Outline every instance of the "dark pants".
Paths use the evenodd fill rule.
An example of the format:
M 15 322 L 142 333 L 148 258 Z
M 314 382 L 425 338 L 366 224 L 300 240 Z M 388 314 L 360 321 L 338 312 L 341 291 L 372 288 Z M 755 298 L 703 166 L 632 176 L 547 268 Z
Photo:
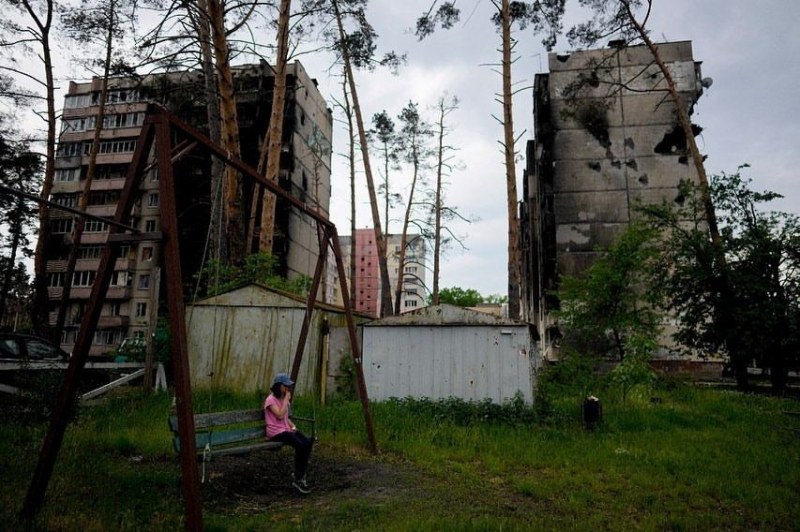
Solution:
M 304 479 L 313 444 L 313 440 L 305 436 L 302 432 L 296 431 L 286 431 L 278 434 L 272 437 L 271 441 L 283 442 L 291 446 L 295 449 L 294 467 L 294 474 L 296 479 Z

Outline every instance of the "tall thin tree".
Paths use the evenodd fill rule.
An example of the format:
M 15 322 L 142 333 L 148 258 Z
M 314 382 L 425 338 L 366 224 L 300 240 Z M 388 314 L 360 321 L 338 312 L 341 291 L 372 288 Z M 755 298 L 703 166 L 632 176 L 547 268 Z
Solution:
M 399 120 L 402 126 L 398 134 L 398 144 L 406 162 L 411 165 L 412 174 L 402 226 L 400 244 L 398 254 L 398 278 L 395 290 L 395 313 L 399 314 L 401 310 L 401 302 L 405 278 L 406 252 L 409 245 L 408 232 L 416 200 L 415 193 L 423 171 L 428 165 L 428 158 L 433 154 L 429 145 L 433 132 L 430 126 L 419 113 L 418 104 L 410 101 L 399 114 Z
M 286 84 L 289 43 L 289 28 L 291 4 L 291 0 L 280 0 L 277 39 L 277 51 L 275 59 L 273 93 L 270 118 L 266 138 L 262 141 L 257 171 L 271 181 L 277 181 L 280 168 L 280 156 L 283 133 L 283 121 L 286 96 Z M 276 196 L 263 189 L 258 196 L 261 201 L 261 218 L 260 223 L 254 225 L 252 237 L 258 241 L 259 249 L 272 251 L 274 231 Z M 252 212 L 258 212 L 257 208 Z
M 522 30 L 531 25 L 535 33 L 545 32 L 543 44 L 549 49 L 554 45 L 561 26 L 565 0 L 543 0 L 532 2 L 501 0 L 490 0 L 495 9 L 491 19 L 501 33 L 501 68 L 502 88 L 499 100 L 503 110 L 501 122 L 503 126 L 503 138 L 501 142 L 504 158 L 507 201 L 508 233 L 508 306 L 509 317 L 516 318 L 520 317 L 521 290 L 521 274 L 520 235 L 518 209 L 518 197 L 516 183 L 516 138 L 513 121 L 513 98 L 514 94 L 512 77 L 513 51 L 517 42 L 512 36 L 512 29 L 515 24 Z M 438 1 L 434 0 L 427 12 L 417 19 L 416 34 L 420 40 L 433 33 L 438 25 L 446 29 L 452 28 L 459 19 L 460 13 L 454 2 L 444 2 L 433 11 Z
M 36 210 L 20 195 L 15 197 L 6 195 L 0 203 L 0 226 L 5 234 L 0 242 L 0 247 L 8 251 L 2 255 L 3 269 L 0 273 L 2 280 L 0 287 L 0 323 L 5 319 L 8 300 L 17 290 L 12 289 L 16 280 L 20 278 L 19 266 L 21 257 L 31 255 L 29 234 L 36 216 Z M 38 155 L 30 151 L 30 144 L 26 141 L 14 141 L 10 139 L 8 131 L 1 131 L 0 136 L 0 184 L 30 194 L 35 194 L 40 183 L 41 161 Z
M 382 158 L 383 166 L 383 181 L 379 186 L 379 192 L 383 192 L 384 206 L 384 222 L 387 235 L 391 233 L 389 226 L 390 220 L 389 214 L 391 205 L 397 200 L 399 200 L 399 195 L 392 193 L 390 183 L 390 170 L 397 167 L 398 157 L 396 147 L 396 141 L 395 124 L 385 110 L 378 113 L 374 114 L 372 118 L 373 128 L 370 132 L 370 136 L 375 142 Z
M 55 85 L 52 40 L 57 7 L 54 0 L 3 0 L 2 4 L 19 11 L 33 23 L 25 27 L 8 22 L 8 25 L 15 37 L 9 41 L 3 41 L 3 46 L 27 46 L 34 44 L 39 49 L 37 54 L 41 61 L 44 73 L 44 84 L 35 76 L 24 74 L 30 79 L 36 80 L 44 89 L 46 105 L 45 121 L 47 130 L 45 142 L 45 166 L 40 197 L 44 200 L 49 199 L 53 185 L 57 119 L 55 103 Z M 52 333 L 49 327 L 47 282 L 44 250 L 49 236 L 48 209 L 42 203 L 39 208 L 39 225 L 38 238 L 34 258 L 34 300 L 32 320 L 36 331 L 48 337 Z
M 444 177 L 450 166 L 451 155 L 448 153 L 455 149 L 444 142 L 449 132 L 449 126 L 447 122 L 448 116 L 458 108 L 458 100 L 455 96 L 451 97 L 443 96 L 438 100 L 436 108 L 438 115 L 436 130 L 437 143 L 436 156 L 436 181 L 434 189 L 433 206 L 434 231 L 433 240 L 433 263 L 432 304 L 439 305 L 440 262 L 442 251 L 442 226 L 444 206 Z
M 378 261 L 381 277 L 381 316 L 392 315 L 391 290 L 388 271 L 386 238 L 382 229 L 375 186 L 370 161 L 367 137 L 356 85 L 348 38 L 344 28 L 344 19 L 340 10 L 338 0 L 331 0 L 339 37 L 340 51 L 350 92 L 358 133 L 373 221 L 378 257 Z

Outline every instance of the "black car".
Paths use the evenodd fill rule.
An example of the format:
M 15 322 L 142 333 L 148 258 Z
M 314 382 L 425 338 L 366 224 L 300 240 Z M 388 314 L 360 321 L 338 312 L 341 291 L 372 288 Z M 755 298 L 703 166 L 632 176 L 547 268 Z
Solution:
M 57 346 L 50 342 L 44 339 L 30 335 L 11 333 L 0 333 L 0 361 L 5 362 L 33 361 L 66 362 L 70 356 Z

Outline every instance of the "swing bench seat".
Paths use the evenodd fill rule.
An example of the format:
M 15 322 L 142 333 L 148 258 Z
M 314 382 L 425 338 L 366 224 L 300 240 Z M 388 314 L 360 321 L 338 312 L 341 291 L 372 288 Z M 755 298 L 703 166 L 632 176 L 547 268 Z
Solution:
M 198 457 L 205 461 L 218 456 L 243 454 L 262 449 L 277 450 L 284 446 L 284 442 L 266 441 L 264 415 L 263 410 L 256 409 L 199 414 L 194 415 L 195 431 L 195 442 Z M 176 453 L 180 453 L 180 441 L 177 416 L 169 416 L 168 423 L 173 435 L 173 445 Z M 292 416 L 293 422 L 302 422 L 310 425 L 311 438 L 316 440 L 315 419 Z

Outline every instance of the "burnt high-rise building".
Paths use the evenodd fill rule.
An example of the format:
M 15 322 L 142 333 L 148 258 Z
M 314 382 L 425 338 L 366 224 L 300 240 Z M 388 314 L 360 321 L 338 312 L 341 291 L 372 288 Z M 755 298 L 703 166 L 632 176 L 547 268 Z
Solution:
M 97 216 L 113 218 L 148 105 L 158 103 L 200 130 L 208 129 L 203 77 L 197 70 L 135 77 L 117 77 L 109 82 L 96 170 L 89 193 L 87 211 Z M 328 213 L 330 196 L 332 113 L 315 84 L 298 61 L 288 66 L 286 102 L 278 184 L 292 195 L 324 214 Z M 101 354 L 113 350 L 124 338 L 142 336 L 153 329 L 159 298 L 158 288 L 159 242 L 151 241 L 122 246 L 105 300 L 90 354 Z M 52 326 L 67 283 L 71 286 L 61 347 L 71 351 L 108 234 L 108 225 L 98 220 L 87 220 L 81 241 L 72 242 L 73 214 L 49 208 L 49 239 L 45 246 L 50 318 Z M 65 99 L 61 133 L 55 163 L 56 169 L 51 201 L 75 208 L 84 185 L 101 92 L 101 79 L 81 83 L 71 82 Z M 182 265 L 187 294 L 191 294 L 192 275 L 202 268 L 208 240 L 211 205 L 218 198 L 211 190 L 211 159 L 206 150 L 195 150 L 176 158 L 175 166 Z M 259 147 L 268 129 L 274 77 L 272 67 L 263 63 L 233 67 L 242 159 L 253 167 L 257 166 Z M 278 261 L 278 273 L 291 278 L 313 274 L 319 247 L 315 222 L 279 199 L 276 209 L 273 253 Z M 159 186 L 157 173 L 151 168 L 142 180 L 129 224 L 146 233 L 160 232 Z M 77 263 L 71 279 L 64 278 L 70 251 L 77 246 Z M 242 204 L 248 217 L 254 187 L 245 186 Z
M 697 182 L 698 176 L 663 75 L 647 46 L 626 46 L 612 42 L 608 48 L 548 56 L 549 73 L 536 75 L 534 93 L 535 140 L 528 145 L 523 221 L 525 288 L 530 320 L 537 325 L 542 342 L 543 354 L 547 356 L 559 333 L 551 314 L 557 303 L 553 296 L 560 275 L 575 275 L 586 269 L 637 216 L 635 205 L 683 201 L 678 188 L 682 180 Z M 658 53 L 668 69 L 681 99 L 690 114 L 707 81 L 701 78 L 700 63 L 693 60 L 691 42 L 658 43 Z M 695 135 L 701 128 L 693 126 Z

